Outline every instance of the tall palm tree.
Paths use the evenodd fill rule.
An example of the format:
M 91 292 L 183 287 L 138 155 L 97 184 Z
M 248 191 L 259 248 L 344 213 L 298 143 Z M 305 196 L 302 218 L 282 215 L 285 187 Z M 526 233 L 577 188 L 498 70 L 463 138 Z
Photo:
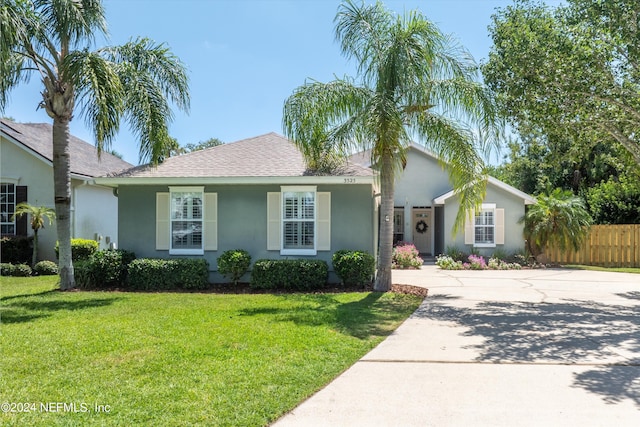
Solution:
M 524 233 L 530 253 L 537 257 L 550 245 L 554 246 L 564 252 L 572 247 L 577 252 L 588 234 L 591 218 L 582 199 L 576 196 L 571 191 L 558 188 L 547 194 L 542 194 L 536 197 L 537 203 L 528 207 L 527 213 L 519 220 L 524 223 Z
M 375 290 L 390 290 L 393 231 L 393 223 L 384 219 L 393 218 L 394 180 L 405 162 L 406 148 L 414 137 L 419 138 L 447 164 L 453 187 L 459 191 L 461 206 L 457 216 L 455 231 L 461 228 L 467 212 L 481 202 L 486 186 L 482 160 L 477 153 L 480 144 L 474 134 L 484 133 L 486 142 L 499 131 L 496 109 L 491 96 L 479 81 L 478 68 L 468 52 L 456 44 L 418 11 L 411 11 L 399 16 L 389 11 L 379 2 L 374 5 L 358 5 L 350 0 L 340 5 L 335 20 L 335 36 L 344 55 L 358 63 L 358 79 L 344 78 L 327 83 L 311 81 L 296 89 L 284 104 L 283 125 L 285 134 L 298 145 L 311 168 L 322 169 L 327 153 L 336 152 L 346 155 L 356 149 L 371 149 L 372 163 L 377 169 L 381 185 L 381 198 L 379 255 Z
M 144 38 L 135 39 L 123 45 L 92 50 L 96 35 L 106 36 L 105 14 L 101 0 L 5 0 L 0 7 L 0 111 L 4 109 L 11 89 L 35 73 L 43 84 L 42 98 L 39 104 L 53 120 L 53 159 L 55 204 L 60 255 L 60 289 L 69 289 L 75 286 L 71 257 L 70 230 L 70 180 L 69 123 L 77 112 L 83 116 L 87 125 L 93 130 L 98 152 L 108 148 L 119 129 L 120 120 L 124 117 L 139 140 L 141 160 L 158 161 L 168 138 L 168 125 L 172 117 L 171 102 L 181 109 L 188 110 L 189 103 L 188 84 L 185 67 L 165 46 Z
M 45 228 L 45 220 L 48 220 L 50 226 L 57 215 L 53 209 L 43 206 L 33 206 L 25 202 L 17 204 L 12 220 L 18 217 L 18 218 L 24 215 L 30 215 L 30 224 L 34 234 L 32 261 L 32 267 L 37 263 L 38 233 L 39 229 Z

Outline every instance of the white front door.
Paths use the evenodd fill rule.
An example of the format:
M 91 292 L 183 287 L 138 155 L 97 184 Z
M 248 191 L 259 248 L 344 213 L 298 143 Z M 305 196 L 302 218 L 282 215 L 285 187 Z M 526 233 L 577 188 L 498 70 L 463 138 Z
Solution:
M 433 224 L 432 223 L 432 213 L 430 208 L 413 208 L 413 214 L 412 212 L 413 219 L 412 223 L 413 229 L 413 243 L 421 254 L 432 255 L 433 251 L 432 246 Z

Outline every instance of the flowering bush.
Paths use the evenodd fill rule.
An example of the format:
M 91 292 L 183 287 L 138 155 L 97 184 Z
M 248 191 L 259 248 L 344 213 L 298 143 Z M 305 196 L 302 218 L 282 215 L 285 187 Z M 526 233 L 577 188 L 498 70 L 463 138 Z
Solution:
M 487 269 L 487 266 L 484 257 L 483 257 L 479 255 L 473 255 L 473 254 L 468 257 L 469 264 L 468 264 L 470 269 L 476 270 L 480 270 Z
M 483 257 L 479 255 L 470 255 L 468 258 L 468 262 L 457 261 L 450 256 L 446 255 L 441 255 L 436 258 L 436 265 L 445 270 L 487 270 L 485 269 L 499 270 L 521 269 L 522 265 L 515 263 L 508 263 L 498 258 L 491 257 L 487 263 Z
M 403 244 L 403 245 L 394 247 L 392 257 L 392 267 L 395 268 L 401 269 L 420 268 L 424 261 L 419 257 L 419 252 L 413 244 Z
M 450 256 L 446 255 L 441 255 L 436 258 L 436 265 L 445 270 L 459 270 L 463 269 L 463 265 L 461 261 L 457 261 Z

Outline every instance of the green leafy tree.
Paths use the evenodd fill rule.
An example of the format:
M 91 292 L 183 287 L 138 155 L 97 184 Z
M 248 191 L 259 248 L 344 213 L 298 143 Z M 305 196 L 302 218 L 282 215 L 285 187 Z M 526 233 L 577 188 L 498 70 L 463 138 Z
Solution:
M 92 50 L 96 36 L 106 35 L 107 28 L 102 0 L 4 0 L 0 7 L 0 112 L 5 108 L 11 89 L 34 74 L 42 81 L 42 98 L 39 104 L 53 120 L 53 159 L 55 206 L 57 217 L 57 230 L 60 247 L 60 286 L 62 290 L 75 287 L 71 255 L 69 123 L 75 115 L 82 115 L 89 127 L 93 130 L 98 152 L 108 148 L 119 129 L 120 121 L 124 117 L 139 140 L 141 160 L 158 161 L 169 138 L 168 125 L 172 117 L 171 103 L 184 110 L 189 106 L 188 81 L 184 65 L 165 46 L 144 38 L 138 38 L 120 46 L 105 47 Z
M 549 245 L 553 245 L 562 251 L 572 248 L 577 251 L 588 234 L 591 218 L 582 199 L 576 196 L 570 191 L 558 188 L 549 193 L 537 196 L 537 203 L 530 206 L 520 221 L 524 223 L 524 233 L 528 248 L 532 255 L 539 256 Z
M 359 5 L 348 1 L 340 5 L 335 20 L 335 35 L 345 56 L 356 61 L 358 66 L 357 79 L 347 77 L 327 83 L 311 81 L 296 89 L 284 104 L 283 122 L 285 134 L 298 145 L 311 169 L 322 170 L 335 159 L 334 152 L 343 155 L 357 149 L 371 149 L 372 161 L 378 172 L 381 184 L 380 243 L 375 289 L 381 291 L 390 290 L 391 280 L 393 223 L 383 219 L 393 217 L 394 181 L 406 160 L 406 149 L 414 136 L 420 138 L 447 164 L 454 188 L 460 192 L 461 207 L 457 217 L 456 230 L 463 224 L 467 210 L 477 205 L 483 197 L 486 187 L 482 161 L 477 152 L 479 138 L 474 137 L 474 129 L 489 141 L 498 133 L 496 110 L 490 93 L 478 80 L 478 68 L 468 52 L 456 44 L 418 11 L 412 11 L 397 17 L 379 2 L 374 5 Z
M 520 132 L 534 130 L 544 135 L 545 141 L 552 151 L 589 151 L 598 143 L 619 144 L 628 151 L 636 163 L 640 164 L 640 51 L 638 44 L 640 37 L 637 0 L 568 0 L 565 6 L 553 8 L 532 1 L 518 0 L 515 4 L 499 10 L 494 16 L 490 31 L 494 43 L 483 71 L 486 82 L 499 96 L 501 106 L 514 127 Z
M 51 225 L 56 216 L 55 210 L 44 206 L 33 206 L 25 202 L 22 202 L 17 205 L 12 219 L 19 218 L 27 214 L 30 218 L 30 224 L 34 234 L 33 248 L 32 265 L 34 268 L 37 262 L 38 238 L 38 231 L 45 228 L 45 223 L 48 219 L 49 225 Z
M 223 144 L 223 141 L 217 138 L 210 138 L 206 140 L 198 142 L 197 144 L 191 143 L 186 144 L 184 147 L 185 152 L 190 152 L 197 151 L 217 146 Z

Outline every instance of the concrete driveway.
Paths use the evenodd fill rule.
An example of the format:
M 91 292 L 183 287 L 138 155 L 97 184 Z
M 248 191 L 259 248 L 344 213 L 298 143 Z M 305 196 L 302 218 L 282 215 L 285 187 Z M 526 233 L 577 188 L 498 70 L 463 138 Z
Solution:
M 434 266 L 424 266 L 421 270 L 393 272 L 393 282 L 429 287 L 429 296 L 421 306 L 397 331 L 326 387 L 277 422 L 276 426 L 581 426 L 640 426 L 640 275 L 560 269 L 509 271 L 443 271 Z

